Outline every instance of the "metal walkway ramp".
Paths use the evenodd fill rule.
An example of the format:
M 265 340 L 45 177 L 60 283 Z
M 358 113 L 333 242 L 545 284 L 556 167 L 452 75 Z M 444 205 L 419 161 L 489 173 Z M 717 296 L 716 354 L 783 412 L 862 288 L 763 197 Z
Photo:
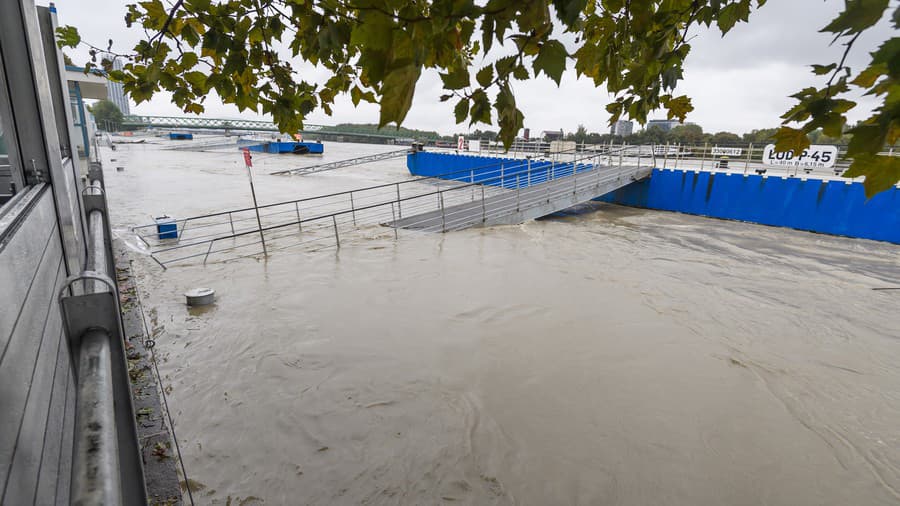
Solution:
M 275 175 L 304 175 L 357 165 L 404 156 L 411 151 L 408 147 L 405 149 L 370 155 L 320 164 L 306 167 L 276 171 L 269 173 Z
M 566 170 L 567 174 L 529 186 L 521 184 L 521 174 L 515 186 L 501 193 L 481 196 L 468 202 L 442 207 L 436 210 L 388 222 L 391 226 L 408 229 L 443 232 L 481 226 L 516 224 L 555 213 L 606 194 L 633 182 L 649 176 L 651 169 L 631 166 L 618 167 L 592 167 L 573 173 L 572 169 Z
M 516 160 L 502 159 L 493 165 L 444 174 L 437 177 L 419 177 L 397 182 L 319 196 L 263 205 L 258 208 L 248 207 L 180 219 L 176 222 L 178 238 L 171 238 L 154 223 L 132 228 L 138 238 L 145 243 L 153 258 L 164 268 L 174 264 L 229 260 L 234 258 L 267 255 L 279 250 L 339 247 L 342 242 L 367 237 L 429 232 L 447 232 L 477 226 L 515 224 L 554 213 L 601 196 L 650 175 L 651 165 L 640 166 L 641 158 L 624 158 L 622 152 L 587 155 L 564 162 L 553 160 Z

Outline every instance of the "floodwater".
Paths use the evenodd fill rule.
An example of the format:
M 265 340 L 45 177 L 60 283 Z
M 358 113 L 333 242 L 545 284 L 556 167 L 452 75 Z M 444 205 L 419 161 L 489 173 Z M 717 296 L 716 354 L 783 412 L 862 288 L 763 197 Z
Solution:
M 900 246 L 677 214 L 597 204 L 588 212 L 512 226 L 437 234 L 380 234 L 319 251 L 283 251 L 268 258 L 178 266 L 163 271 L 141 254 L 134 254 L 143 298 L 164 361 L 160 366 L 189 476 L 197 483 L 197 504 L 636 505 L 875 505 L 900 504 L 900 290 L 872 290 L 900 286 Z M 199 153 L 163 151 L 160 146 L 138 145 L 103 151 L 113 221 L 119 234 L 164 212 L 177 217 L 249 205 L 249 194 L 240 156 L 233 152 Z M 268 171 L 312 162 L 284 155 L 255 158 L 257 191 L 261 204 L 408 178 L 403 158 L 303 177 L 266 176 Z M 181 293 L 202 285 L 217 290 L 217 304 L 202 310 L 187 310 Z M 326 143 L 326 160 L 348 158 L 396 147 Z

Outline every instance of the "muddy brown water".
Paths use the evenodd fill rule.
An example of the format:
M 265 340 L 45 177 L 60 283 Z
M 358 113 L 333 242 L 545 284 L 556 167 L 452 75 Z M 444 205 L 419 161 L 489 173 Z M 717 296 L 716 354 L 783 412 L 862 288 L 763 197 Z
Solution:
M 164 272 L 137 251 L 134 258 L 149 322 L 156 332 L 164 381 L 197 504 L 265 504 L 780 505 L 899 504 L 900 493 L 900 291 L 872 289 L 900 286 L 900 246 L 683 215 L 597 204 L 586 212 L 513 226 L 438 234 L 373 234 L 333 250 L 279 252 L 269 258 L 177 266 Z M 250 199 L 240 157 L 234 152 L 197 153 L 164 151 L 169 143 L 103 149 L 113 220 L 118 234 L 163 212 L 177 217 L 246 206 Z M 272 202 L 408 178 L 403 158 L 292 179 L 262 173 L 311 162 L 287 155 L 255 159 L 260 202 Z M 396 147 L 327 143 L 325 160 L 358 156 Z M 189 311 L 181 293 L 202 285 L 218 291 L 215 306 Z

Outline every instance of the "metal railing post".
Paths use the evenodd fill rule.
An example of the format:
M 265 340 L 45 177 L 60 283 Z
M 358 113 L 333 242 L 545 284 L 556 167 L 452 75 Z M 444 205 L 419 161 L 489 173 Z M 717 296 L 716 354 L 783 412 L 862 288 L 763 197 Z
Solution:
M 748 149 L 747 158 L 746 156 L 745 165 L 745 169 L 744 173 L 746 174 L 747 173 L 749 169 L 749 165 L 752 154 L 752 143 L 751 143 Z
M 441 213 L 442 228 L 442 232 L 446 232 L 446 222 L 444 204 L 443 193 L 444 192 L 440 191 L 438 193 L 440 205 Z
M 340 248 L 340 243 L 337 224 L 336 221 L 336 216 L 332 214 L 334 233 L 337 247 Z
M 232 234 L 235 234 L 235 231 L 232 217 L 232 213 L 230 210 L 228 213 L 231 230 Z
M 353 196 L 353 192 L 351 191 L 350 190 L 349 196 L 351 205 L 351 209 L 352 219 L 354 226 L 356 226 L 356 221 L 355 208 Z
M 397 204 L 397 210 L 398 216 L 401 220 L 402 218 L 402 214 L 401 201 L 399 183 L 398 183 L 394 186 L 396 186 Z
M 520 209 L 520 175 L 516 174 L 516 207 L 517 213 Z
M 481 192 L 482 214 L 482 222 L 485 223 L 486 221 L 486 210 L 485 191 L 485 187 L 483 184 L 481 187 Z
M 298 227 L 301 232 L 302 230 L 302 222 L 299 210 L 299 204 L 296 200 L 295 203 L 295 209 L 298 222 Z
M 392 214 L 392 222 L 394 230 L 395 238 L 395 240 L 398 239 L 398 226 L 399 226 L 397 222 L 396 217 L 394 206 L 394 205 L 393 201 L 391 204 Z
M 663 169 L 667 169 L 667 162 L 669 150 L 669 142 L 666 142 L 664 154 L 664 160 Z
M 503 188 L 505 188 L 505 177 L 504 166 L 501 162 L 500 169 L 500 176 L 501 180 L 500 185 Z
M 527 183 L 530 188 L 531 185 L 531 160 L 530 156 L 527 160 Z
M 708 142 L 705 142 L 704 145 L 703 150 L 701 153 L 701 165 L 700 170 L 702 171 L 704 167 L 705 163 L 704 164 L 705 160 L 706 153 L 708 149 Z
M 679 155 L 681 152 L 681 144 L 677 142 L 676 147 L 677 145 L 676 150 L 674 158 L 674 164 L 673 168 L 677 170 L 678 166 Z

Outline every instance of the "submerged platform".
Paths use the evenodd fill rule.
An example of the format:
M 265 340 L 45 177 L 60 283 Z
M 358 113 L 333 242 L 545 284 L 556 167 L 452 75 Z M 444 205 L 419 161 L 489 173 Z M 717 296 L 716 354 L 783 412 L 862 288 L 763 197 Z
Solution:
M 255 144 L 247 146 L 250 151 L 257 152 L 261 152 L 273 154 L 321 154 L 325 151 L 323 144 L 319 142 L 264 142 L 266 143 Z

